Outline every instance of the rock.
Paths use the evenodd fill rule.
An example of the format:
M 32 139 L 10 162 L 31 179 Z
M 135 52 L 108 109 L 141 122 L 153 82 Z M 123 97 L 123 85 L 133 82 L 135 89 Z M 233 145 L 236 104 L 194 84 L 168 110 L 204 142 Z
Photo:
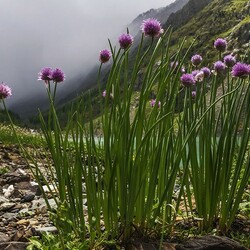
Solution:
M 2 203 L 0 206 L 0 211 L 1 211 L 5 212 L 9 210 L 15 206 L 15 203 L 9 202 L 4 202 L 6 203 Z
M 8 242 L 4 243 L 0 243 L 0 249 L 3 250 L 26 250 L 27 247 L 29 243 L 25 242 Z
M 156 245 L 151 243 L 141 242 L 139 243 L 135 243 L 127 246 L 126 249 L 131 250 L 153 250 L 160 249 L 160 247 Z M 161 249 L 164 250 L 175 250 L 175 245 L 177 244 L 167 243 L 163 243 Z
M 242 246 L 237 242 L 226 237 L 212 236 L 202 236 L 204 237 L 199 237 L 190 239 L 186 241 L 183 243 L 176 245 L 176 250 L 186 250 L 190 249 L 195 250 L 224 250 L 222 249 L 229 250 L 247 250 L 246 248 Z
M 0 196 L 0 205 L 9 201 L 8 199 L 3 196 Z
M 16 217 L 16 213 L 9 212 L 5 212 L 2 216 L 4 216 L 2 217 L 8 220 L 13 219 Z
M 42 235 L 41 234 L 46 232 L 49 233 L 57 233 L 57 228 L 53 226 L 49 226 L 51 227 L 45 227 L 35 228 L 35 232 L 36 231 L 38 235 Z
M 25 231 L 23 227 L 22 229 L 17 231 L 12 235 L 10 240 L 13 241 L 27 241 L 24 236 L 25 235 Z
M 47 207 L 46 204 L 45 200 L 42 198 L 35 200 L 32 201 L 32 205 L 30 209 L 31 210 L 39 210 L 41 213 L 41 211 L 45 211 Z
M 31 194 L 27 194 L 22 197 L 21 201 L 22 203 L 26 202 L 30 202 L 34 199 L 35 195 L 36 194 L 29 193 Z
M 39 221 L 35 219 L 32 219 L 30 220 L 29 221 L 30 226 L 34 227 L 32 226 L 37 226 L 39 223 Z
M 30 209 L 33 210 L 40 211 L 38 212 L 43 213 L 47 211 L 47 205 L 44 199 L 43 198 L 39 198 L 41 199 L 35 200 L 32 201 L 32 205 Z M 57 207 L 56 203 L 54 199 L 48 199 L 48 201 L 50 205 L 52 210 L 56 209 Z
M 21 182 L 30 181 L 30 176 L 28 175 L 24 175 L 21 173 L 16 171 L 16 172 L 7 173 L 3 175 L 4 182 L 7 184 L 13 184 Z
M 3 191 L 4 197 L 9 198 L 12 194 L 14 191 L 14 186 L 13 185 L 9 185 L 7 188 L 3 188 Z
M 19 225 L 25 225 L 26 226 L 30 224 L 30 221 L 26 219 L 22 219 L 16 222 L 18 226 Z
M 4 233 L 0 232 L 0 242 L 8 242 L 9 241 L 9 237 Z

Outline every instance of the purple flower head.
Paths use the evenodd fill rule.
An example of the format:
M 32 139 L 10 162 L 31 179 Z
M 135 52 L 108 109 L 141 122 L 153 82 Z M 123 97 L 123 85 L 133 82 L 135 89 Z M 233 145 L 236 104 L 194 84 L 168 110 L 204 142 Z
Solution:
M 52 74 L 51 74 L 53 82 L 57 83 L 62 82 L 65 80 L 65 75 L 62 71 L 61 69 L 57 68 L 55 68 L 52 72 Z
M 224 57 L 224 62 L 227 67 L 231 67 L 235 65 L 236 61 L 236 58 L 235 57 L 231 55 L 228 55 Z
M 102 96 L 105 97 L 106 97 L 106 91 L 105 89 L 102 93 Z
M 195 76 L 195 80 L 199 82 L 202 82 L 204 79 L 204 72 L 203 71 L 199 71 Z
M 155 106 L 156 100 L 155 99 L 151 99 L 150 102 L 151 107 L 154 107 Z
M 129 34 L 123 34 L 119 36 L 119 43 L 121 48 L 125 50 L 126 49 L 131 46 L 134 40 L 133 36 Z
M 196 91 L 192 91 L 191 94 L 192 98 L 195 99 L 196 97 Z
M 223 74 L 225 71 L 226 66 L 222 61 L 218 61 L 214 63 L 214 71 L 218 74 Z
M 185 73 L 187 74 L 183 74 L 180 79 L 181 79 L 182 84 L 186 87 L 188 87 L 195 84 L 196 82 L 194 76 L 191 74 Z
M 99 60 L 101 63 L 105 63 L 109 61 L 111 57 L 111 52 L 109 50 L 105 49 L 103 50 L 101 50 L 99 54 Z
M 143 21 L 142 26 L 141 24 L 141 29 L 145 36 L 149 36 L 153 38 L 153 37 L 157 37 L 161 34 L 163 33 L 163 28 L 162 30 L 161 24 L 158 20 L 153 18 L 149 18 L 149 19 Z
M 194 72 L 193 70 L 191 74 L 195 77 L 200 71 L 198 70 L 194 70 Z
M 42 68 L 40 72 L 38 74 L 38 80 L 44 80 L 46 83 L 52 79 L 52 68 L 48 67 L 44 67 L 46 68 Z
M 156 103 L 156 99 L 151 99 L 150 102 L 151 107 L 154 107 Z M 162 107 L 161 106 L 161 102 L 159 100 L 158 102 L 158 108 Z
M 232 69 L 232 73 L 231 71 L 233 77 L 246 78 L 250 75 L 250 65 L 243 63 L 242 63 L 239 62 L 235 64 Z
M 205 67 L 204 67 L 200 70 L 203 71 L 204 74 L 204 78 L 209 78 L 211 74 L 211 72 L 209 68 Z
M 193 55 L 191 58 L 191 61 L 194 66 L 196 66 L 200 65 L 202 61 L 202 57 L 200 55 L 196 54 L 197 55 Z
M 3 83 L 1 83 L 0 86 L 0 99 L 4 99 L 7 98 L 12 95 L 11 90 L 11 88 L 5 84 Z
M 227 41 L 225 39 L 219 38 L 217 39 L 216 39 L 214 43 L 214 47 L 219 51 L 222 52 L 226 50 L 227 46 Z

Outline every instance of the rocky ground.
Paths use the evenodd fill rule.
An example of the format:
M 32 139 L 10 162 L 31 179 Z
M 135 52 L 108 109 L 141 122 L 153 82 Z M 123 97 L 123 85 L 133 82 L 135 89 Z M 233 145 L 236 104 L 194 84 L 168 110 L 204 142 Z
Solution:
M 0 144 L 0 249 L 26 249 L 28 238 L 32 236 L 39 236 L 44 231 L 55 232 L 56 228 L 52 224 L 49 219 L 45 202 L 41 195 L 41 191 L 38 186 L 38 185 L 33 179 L 29 167 L 26 162 L 21 156 L 17 147 L 7 146 Z M 53 199 L 50 199 L 50 205 L 55 207 L 55 203 Z M 42 162 L 43 159 L 37 159 Z
M 28 239 L 32 236 L 41 236 L 41 232 L 49 232 L 56 233 L 56 229 L 50 220 L 48 215 L 45 201 L 42 196 L 42 193 L 38 185 L 32 177 L 30 167 L 20 153 L 18 147 L 14 146 L 7 146 L 0 143 L 0 250 L 25 250 L 28 244 Z M 162 249 L 168 250 L 172 249 L 229 249 L 246 249 L 235 242 L 227 238 L 223 238 L 215 236 L 206 236 L 195 240 L 186 242 L 182 244 L 173 244 L 165 243 Z M 134 243 L 129 249 L 158 249 L 157 243 L 139 242 Z M 41 156 L 36 159 L 43 168 L 47 166 L 44 161 L 45 156 Z M 53 199 L 48 200 L 52 208 L 57 208 Z M 42 188 L 46 191 L 46 185 Z

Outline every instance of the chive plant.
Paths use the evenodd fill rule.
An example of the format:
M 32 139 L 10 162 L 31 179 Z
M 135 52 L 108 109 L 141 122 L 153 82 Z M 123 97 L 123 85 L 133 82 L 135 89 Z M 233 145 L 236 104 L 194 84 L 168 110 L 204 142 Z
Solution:
M 98 76 L 101 115 L 101 137 L 96 136 L 91 95 L 86 103 L 86 98 L 75 103 L 69 113 L 66 127 L 62 130 L 54 105 L 57 83 L 64 81 L 64 75 L 59 69 L 43 68 L 39 75 L 39 79 L 45 81 L 50 103 L 48 120 L 39 113 L 43 135 L 47 143 L 48 153 L 48 170 L 51 176 L 51 183 L 56 187 L 53 191 L 37 165 L 34 174 L 41 186 L 41 180 L 47 184 L 58 206 L 56 211 L 51 211 L 51 215 L 61 237 L 61 248 L 66 249 L 64 236 L 72 234 L 82 241 L 89 240 L 89 245 L 93 247 L 97 239 L 109 238 L 127 241 L 135 231 L 143 236 L 154 230 L 164 233 L 171 229 L 183 198 L 186 205 L 186 210 L 203 219 L 203 229 L 209 230 L 218 219 L 221 231 L 226 231 L 230 226 L 235 216 L 245 188 L 249 180 L 249 132 L 250 113 L 245 111 L 250 102 L 249 76 L 250 66 L 242 63 L 228 66 L 220 61 L 215 63 L 214 74 L 206 67 L 201 68 L 202 59 L 200 55 L 193 55 L 188 71 L 194 66 L 195 71 L 190 73 L 184 72 L 184 64 L 192 46 L 184 50 L 182 41 L 174 55 L 170 54 L 169 45 L 171 34 L 171 28 L 163 33 L 160 23 L 155 18 L 143 21 L 141 39 L 133 61 L 130 56 L 134 39 L 128 32 L 119 37 L 120 48 L 113 47 L 111 42 L 109 50 L 105 49 L 100 52 L 100 66 Z M 112 60 L 104 92 L 101 92 L 102 65 Z M 139 97 L 136 101 L 136 107 L 132 106 L 138 75 L 143 75 Z M 4 91 L 5 85 L 0 88 L 0 97 L 3 103 L 6 96 Z M 218 50 L 226 46 L 225 40 L 219 40 L 222 45 L 215 46 Z M 44 192 L 45 198 L 49 207 L 48 198 Z M 220 60 L 222 50 L 218 52 Z M 152 101 L 152 92 L 156 95 Z

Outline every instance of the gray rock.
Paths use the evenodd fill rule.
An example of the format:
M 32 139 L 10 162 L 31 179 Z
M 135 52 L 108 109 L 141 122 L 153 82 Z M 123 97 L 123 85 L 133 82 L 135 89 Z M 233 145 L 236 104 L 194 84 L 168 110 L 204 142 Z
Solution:
M 35 200 L 32 201 L 32 205 L 30 209 L 33 210 L 39 210 L 41 212 L 45 212 L 47 209 L 47 205 L 44 199 L 43 198 L 39 198 L 41 199 Z M 51 209 L 56 209 L 57 207 L 56 203 L 54 199 L 49 199 L 48 201 L 51 207 Z
M 4 233 L 0 232 L 0 243 L 4 242 L 8 242 L 9 241 L 9 237 Z
M 27 194 L 23 196 L 21 200 L 21 202 L 30 202 L 34 199 L 35 195 L 36 194 Z
M 0 205 L 9 201 L 8 199 L 3 196 L 0 196 Z
M 186 250 L 190 249 L 195 250 L 242 250 L 247 250 L 246 248 L 242 246 L 237 242 L 233 240 L 226 237 L 212 236 L 201 236 L 203 237 L 199 237 L 193 238 L 188 240 L 183 243 L 176 245 L 176 250 Z
M 13 173 L 7 173 L 3 175 L 3 179 L 6 184 L 13 184 L 17 183 L 22 182 L 30 181 L 30 176 L 28 175 L 24 175 L 20 173 L 16 172 L 11 172 Z
M 15 206 L 15 203 L 9 202 L 4 202 L 6 203 L 2 203 L 0 206 L 0 211 L 1 211 L 5 212 L 9 210 Z
M 51 227 L 43 227 L 37 228 L 35 229 L 38 235 L 42 235 L 41 234 L 46 232 L 49 233 L 57 233 L 57 228 L 53 226 L 49 226 Z
M 4 218 L 8 220 L 15 218 L 17 214 L 16 213 L 8 212 L 10 213 L 6 212 L 2 215 L 3 217 Z
M 25 242 L 8 242 L 4 243 L 0 243 L 0 249 L 3 250 L 26 250 L 27 247 L 29 243 Z

